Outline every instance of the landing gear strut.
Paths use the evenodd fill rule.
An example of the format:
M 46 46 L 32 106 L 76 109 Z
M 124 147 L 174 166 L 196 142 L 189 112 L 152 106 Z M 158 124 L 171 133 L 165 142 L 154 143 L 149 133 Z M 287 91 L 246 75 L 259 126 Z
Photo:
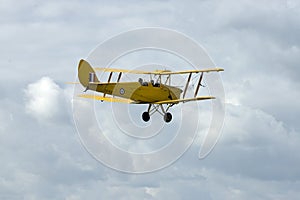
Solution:
M 172 120 L 172 114 L 168 112 L 167 112 L 170 107 L 174 105 L 173 104 L 169 104 L 166 109 L 166 111 L 163 106 L 164 105 L 158 104 L 160 105 L 156 104 L 155 105 L 154 103 L 152 108 L 152 104 L 149 104 L 148 110 L 143 113 L 142 116 L 143 121 L 148 122 L 150 120 L 150 116 L 156 112 L 160 113 L 163 117 L 164 121 L 168 123 Z

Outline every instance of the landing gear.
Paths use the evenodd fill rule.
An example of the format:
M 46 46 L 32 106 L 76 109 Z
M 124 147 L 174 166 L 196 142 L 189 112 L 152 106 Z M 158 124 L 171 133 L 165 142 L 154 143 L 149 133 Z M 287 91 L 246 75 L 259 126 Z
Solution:
M 172 114 L 168 112 L 164 114 L 164 121 L 168 123 L 172 120 Z
M 164 109 L 163 105 L 159 104 L 158 105 L 154 104 L 149 104 L 148 110 L 143 113 L 142 116 L 143 121 L 148 122 L 150 119 L 150 115 L 155 114 L 153 113 L 157 112 L 162 115 L 165 122 L 168 123 L 172 120 L 172 114 L 168 112 L 167 112 L 170 107 L 174 105 L 173 104 L 169 105 L 168 105 L 166 109 Z
M 150 116 L 149 112 L 144 112 L 142 115 L 142 119 L 146 122 L 148 122 L 150 120 Z

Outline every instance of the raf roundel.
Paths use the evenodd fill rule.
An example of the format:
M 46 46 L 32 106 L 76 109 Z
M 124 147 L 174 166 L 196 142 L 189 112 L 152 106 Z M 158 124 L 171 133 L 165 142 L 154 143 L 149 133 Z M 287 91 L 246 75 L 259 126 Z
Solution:
M 125 94 L 125 92 L 124 88 L 121 88 L 120 90 L 120 94 L 123 95 Z

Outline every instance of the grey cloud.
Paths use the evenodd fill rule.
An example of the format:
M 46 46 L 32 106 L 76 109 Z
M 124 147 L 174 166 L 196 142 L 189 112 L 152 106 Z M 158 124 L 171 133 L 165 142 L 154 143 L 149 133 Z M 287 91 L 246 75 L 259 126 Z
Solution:
M 299 152 L 298 97 L 299 82 L 298 78 L 299 36 L 299 7 L 285 7 L 285 2 L 280 1 L 272 2 L 199 1 L 184 3 L 174 1 L 138 3 L 132 1 L 124 6 L 124 10 L 113 3 L 92 1 L 88 3 L 45 2 L 29 1 L 24 2 L 6 1 L 1 4 L 1 42 L 2 46 L 1 53 L 1 101 L 0 111 L 1 199 L 69 199 L 130 198 L 135 199 L 150 198 L 166 198 L 181 199 L 188 196 L 192 199 L 199 197 L 209 199 L 298 199 L 299 157 L 295 152 Z M 218 65 L 225 68 L 223 76 L 228 99 L 239 105 L 229 106 L 223 136 L 212 153 L 203 161 L 197 159 L 198 147 L 194 146 L 179 160 L 169 167 L 159 172 L 135 177 L 113 171 L 96 162 L 81 146 L 70 115 L 62 116 L 63 123 L 52 125 L 45 123 L 39 123 L 25 112 L 24 91 L 30 83 L 34 83 L 44 76 L 50 76 L 59 87 L 60 95 L 64 95 L 66 87 L 63 82 L 72 81 L 76 74 L 77 61 L 88 53 L 99 42 L 114 34 L 138 26 L 166 26 L 186 33 L 205 46 Z M 70 112 L 63 105 L 61 112 Z M 55 114 L 54 121 L 61 120 Z M 177 166 L 180 172 L 171 170 Z M 205 118 L 205 112 L 200 115 Z
M 271 116 L 259 110 L 240 106 L 233 106 L 227 105 L 227 116 L 223 136 L 211 156 L 204 160 L 204 163 L 208 163 L 210 167 L 215 166 L 218 170 L 237 175 L 255 178 L 262 180 L 289 180 L 294 181 L 299 180 L 300 176 L 298 168 L 300 163 L 300 157 L 292 152 L 298 152 L 300 140 L 298 134 L 285 128 L 282 122 L 278 121 Z

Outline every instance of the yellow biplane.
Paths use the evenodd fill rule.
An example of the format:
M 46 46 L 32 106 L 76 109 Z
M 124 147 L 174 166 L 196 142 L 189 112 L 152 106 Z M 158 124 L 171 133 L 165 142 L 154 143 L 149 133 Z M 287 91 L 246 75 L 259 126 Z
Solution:
M 128 103 L 133 104 L 148 104 L 148 109 L 142 115 L 142 119 L 146 122 L 150 120 L 150 116 L 156 112 L 160 113 L 164 118 L 164 122 L 170 122 L 172 119 L 172 115 L 168 112 L 169 108 L 176 104 L 192 101 L 212 99 L 216 97 L 208 96 L 197 96 L 200 86 L 204 86 L 201 84 L 203 77 L 203 73 L 225 71 L 220 68 L 215 68 L 199 70 L 191 70 L 174 72 L 167 70 L 145 71 L 108 68 L 92 68 L 88 62 L 82 59 L 79 63 L 78 70 L 78 77 L 80 82 L 85 89 L 85 91 L 90 90 L 102 93 L 104 95 L 84 94 L 78 95 L 81 97 L 104 101 Z M 135 82 L 120 82 L 123 73 L 144 74 L 150 75 L 150 81 L 144 81 L 141 77 Z M 171 85 L 171 75 L 175 75 L 178 74 L 188 74 L 187 81 L 183 90 L 177 87 Z M 197 73 L 201 73 L 194 94 L 193 98 L 185 98 L 188 87 L 191 80 L 192 75 Z M 109 72 L 109 74 L 107 82 L 100 82 L 97 77 L 95 71 Z M 111 82 L 113 72 L 118 74 L 116 82 Z M 151 78 L 154 76 L 156 77 L 156 82 Z M 110 97 L 105 96 L 110 94 Z

